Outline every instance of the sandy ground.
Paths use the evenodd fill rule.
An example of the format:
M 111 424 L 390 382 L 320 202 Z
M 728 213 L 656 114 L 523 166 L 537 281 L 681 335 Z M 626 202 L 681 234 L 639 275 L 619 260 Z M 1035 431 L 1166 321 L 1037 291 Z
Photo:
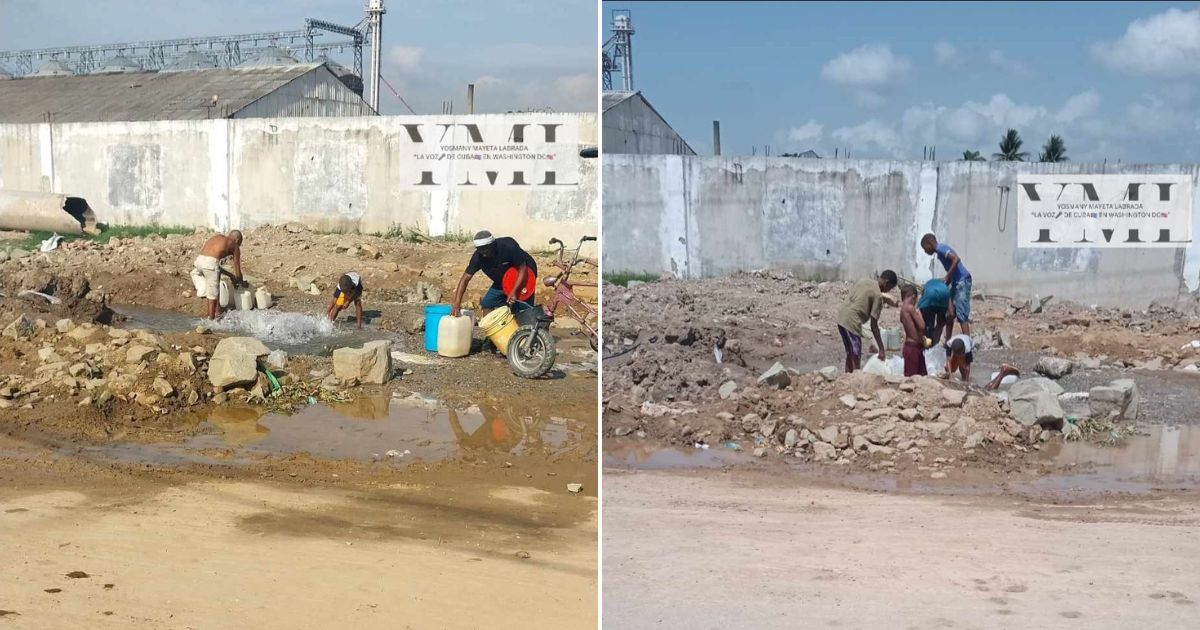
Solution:
M 1021 498 L 968 496 L 938 497 L 871 493 L 809 485 L 794 479 L 739 473 L 635 472 L 604 470 L 604 627 L 619 628 L 948 628 L 1200 628 L 1200 579 L 1193 562 L 1200 554 L 1200 507 L 1194 496 L 1164 495 L 1044 503 Z
M 201 310 L 186 272 L 206 234 L 72 245 L 0 265 L 0 318 L 5 326 L 21 313 L 49 324 L 25 339 L 0 338 L 0 385 L 21 390 L 0 416 L 0 628 L 308 628 L 595 628 L 597 619 L 597 379 L 585 337 L 565 322 L 554 323 L 562 361 L 550 379 L 517 379 L 502 356 L 480 351 L 465 359 L 397 362 L 402 373 L 386 385 L 344 385 L 345 401 L 318 418 L 280 417 L 259 422 L 265 407 L 236 414 L 210 393 L 204 371 L 176 368 L 179 353 L 209 354 L 223 335 L 160 331 L 149 341 L 169 361 L 125 365 L 119 332 L 100 327 L 99 365 L 115 395 L 107 404 L 85 398 L 98 393 L 56 381 L 35 385 L 42 349 L 61 348 L 74 362 L 84 346 L 54 331 L 59 317 L 81 324 L 102 313 L 104 303 L 196 314 Z M 276 294 L 276 311 L 323 313 L 331 284 L 345 270 L 359 270 L 366 285 L 366 328 L 393 341 L 395 350 L 425 359 L 419 322 L 426 302 L 445 302 L 470 254 L 470 244 L 406 242 L 378 237 L 316 234 L 277 227 L 248 231 L 243 270 Z M 412 393 L 462 411 L 467 433 L 451 435 L 444 415 L 389 415 L 389 401 Z M 312 369 L 329 369 L 329 357 L 292 355 L 286 373 L 310 382 Z M 149 402 L 150 381 L 161 375 L 181 394 Z M 23 289 L 42 290 L 65 300 L 56 307 L 16 296 Z M 476 302 L 489 283 L 478 276 L 466 297 Z M 131 374 L 128 392 L 116 389 L 115 377 Z M 400 454 L 407 448 L 443 453 L 435 457 Z M 208 437 L 205 446 L 189 446 L 189 439 Z M 276 444 L 275 451 L 249 448 L 262 443 Z M 548 273 L 548 254 L 537 257 Z M 596 291 L 580 291 L 593 304 Z
M 524 475 L 482 477 L 441 472 L 435 477 L 401 476 L 389 487 L 316 489 L 292 484 L 173 475 L 131 474 L 75 460 L 34 457 L 21 466 L 5 465 L 0 490 L 0 557 L 6 558 L 0 600 L 0 626 L 16 628 L 287 628 L 312 627 L 405 628 L 592 628 L 596 627 L 596 498 L 546 490 L 522 483 Z M 9 463 L 30 455 L 32 446 L 5 439 L 0 445 Z M 88 577 L 67 577 L 78 570 Z

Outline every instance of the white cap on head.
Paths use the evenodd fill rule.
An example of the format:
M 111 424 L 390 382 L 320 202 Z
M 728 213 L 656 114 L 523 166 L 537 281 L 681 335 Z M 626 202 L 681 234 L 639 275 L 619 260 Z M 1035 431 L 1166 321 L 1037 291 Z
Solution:
M 492 243 L 496 240 L 491 233 L 485 230 L 486 231 L 481 231 L 475 234 L 473 242 L 476 248 L 483 247 Z

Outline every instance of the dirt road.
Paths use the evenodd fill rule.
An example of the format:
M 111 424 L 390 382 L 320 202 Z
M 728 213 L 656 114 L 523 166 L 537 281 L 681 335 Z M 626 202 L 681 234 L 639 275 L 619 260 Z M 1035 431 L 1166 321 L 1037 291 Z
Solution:
M 0 627 L 25 628 L 535 628 L 596 628 L 596 500 L 521 484 L 525 476 L 489 474 L 490 480 L 443 470 L 427 478 L 410 475 L 389 487 L 357 490 L 173 475 L 136 475 L 70 458 L 31 454 L 31 446 L 4 440 L 0 448 L 6 458 L 0 472 L 0 557 L 5 558 L 0 602 Z
M 1090 628 L 1200 628 L 1200 576 L 1193 567 L 1200 552 L 1200 506 L 1194 496 L 1167 495 L 1054 504 L 1009 497 L 892 495 L 812 486 L 794 478 L 708 471 L 703 473 L 604 471 L 604 619 L 606 627 L 634 630 L 645 628 Z

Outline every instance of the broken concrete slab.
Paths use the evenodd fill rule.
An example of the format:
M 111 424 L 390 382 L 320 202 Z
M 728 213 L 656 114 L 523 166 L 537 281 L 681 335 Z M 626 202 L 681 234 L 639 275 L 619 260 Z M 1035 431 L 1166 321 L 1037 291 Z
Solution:
M 1036 372 L 1053 379 L 1059 379 L 1069 374 L 1073 371 L 1074 365 L 1072 361 L 1064 358 L 1043 356 L 1039 360 L 1035 367 Z
M 222 389 L 241 386 L 248 387 L 256 383 L 258 372 L 258 360 L 268 355 L 270 351 L 261 341 L 251 337 L 231 337 L 220 340 L 209 362 L 207 374 L 211 385 Z
M 836 380 L 839 373 L 838 367 L 828 366 L 816 371 L 825 381 L 830 382 Z
M 362 383 L 384 384 L 392 377 L 391 350 L 392 341 L 386 340 L 367 342 L 360 348 L 339 348 L 334 350 L 332 354 L 334 373 L 339 380 L 344 381 L 351 379 L 357 379 Z
M 1056 394 L 1042 387 L 1036 383 L 1031 384 L 1022 380 L 1009 391 L 1010 414 L 1025 427 L 1041 426 L 1060 430 L 1065 416 Z M 1018 389 L 1018 385 L 1026 385 L 1026 387 Z M 1040 379 L 1029 379 L 1033 381 Z
M 1092 387 L 1089 391 L 1088 405 L 1090 414 L 1096 418 L 1103 418 L 1114 417 L 1119 420 L 1136 421 L 1138 410 L 1138 390 L 1135 382 L 1130 379 L 1120 379 L 1105 386 Z
M 758 379 L 758 385 L 766 385 L 781 389 L 785 388 L 791 384 L 791 378 L 786 369 L 781 363 L 776 362 L 773 366 L 761 375 Z
M 1036 390 L 1044 391 L 1051 394 L 1056 397 L 1065 391 L 1060 385 L 1049 379 L 1042 377 L 1035 377 L 1027 379 L 1021 379 L 1010 387 L 1010 398 Z

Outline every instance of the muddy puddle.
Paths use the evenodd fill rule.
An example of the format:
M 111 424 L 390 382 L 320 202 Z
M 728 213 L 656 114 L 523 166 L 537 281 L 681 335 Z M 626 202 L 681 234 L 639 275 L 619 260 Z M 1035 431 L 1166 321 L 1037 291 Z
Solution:
M 659 470 L 699 468 L 717 468 L 751 462 L 747 455 L 737 450 L 721 448 L 707 448 L 660 447 L 651 445 L 626 442 L 622 444 L 606 445 L 604 451 L 603 462 L 606 467 Z
M 335 347 L 358 346 L 369 341 L 388 339 L 400 343 L 395 336 L 366 324 L 363 330 L 357 330 L 353 323 L 342 321 L 334 323 L 320 316 L 276 309 L 257 311 L 230 311 L 215 322 L 187 313 L 134 305 L 113 305 L 112 310 L 127 319 L 118 326 L 125 328 L 137 328 L 162 333 L 186 332 L 202 324 L 219 333 L 255 337 L 274 349 L 281 349 L 292 354 L 324 356 L 330 354 Z
M 1041 461 L 1049 465 L 1072 467 L 1076 472 L 1066 477 L 1080 477 L 1082 482 L 1089 480 L 1099 483 L 1109 480 L 1120 482 L 1144 482 L 1167 486 L 1192 485 L 1200 481 L 1200 426 L 1150 426 L 1141 428 L 1141 434 L 1130 437 L 1124 444 L 1117 446 L 1105 446 L 1084 442 L 1058 442 L 1045 445 L 1040 453 Z
M 887 474 L 843 470 L 833 466 L 785 462 L 801 478 L 871 490 L 943 494 L 1038 493 L 1145 493 L 1154 490 L 1191 490 L 1200 486 L 1200 426 L 1141 426 L 1139 434 L 1128 437 L 1121 445 L 1109 446 L 1083 442 L 1054 442 L 1044 445 L 1036 461 L 1050 471 L 1044 474 L 997 478 L 982 470 L 951 470 L 948 480 L 935 481 L 905 473 Z M 657 446 L 649 444 L 628 443 L 605 446 L 603 462 L 606 467 L 640 470 L 695 470 L 730 467 L 767 472 L 779 482 L 787 482 L 778 473 L 779 459 L 758 460 L 741 451 L 716 447 L 701 449 Z
M 64 450 L 68 452 L 134 462 L 171 465 L 249 463 L 261 457 L 307 453 L 317 458 L 378 462 L 400 466 L 418 462 L 495 457 L 499 455 L 526 456 L 556 456 L 575 451 L 594 452 L 595 423 L 554 415 L 508 403 L 482 402 L 468 406 L 449 406 L 438 400 L 414 395 L 404 398 L 380 396 L 359 398 L 352 402 L 310 405 L 291 415 L 266 413 L 261 406 L 226 405 L 214 409 L 202 426 L 203 432 L 180 443 L 141 444 L 127 443 Z

